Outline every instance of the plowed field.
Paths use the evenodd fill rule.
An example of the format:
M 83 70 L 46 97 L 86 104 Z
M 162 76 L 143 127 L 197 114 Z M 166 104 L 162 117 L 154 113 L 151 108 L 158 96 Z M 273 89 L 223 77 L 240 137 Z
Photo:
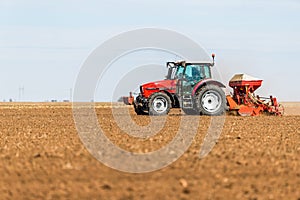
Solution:
M 275 199 L 300 199 L 300 108 L 297 104 L 288 108 L 287 115 L 281 117 L 269 116 L 249 117 L 227 116 L 219 140 L 209 155 L 202 159 L 198 157 L 200 148 L 209 125 L 210 117 L 198 116 L 193 116 L 193 120 L 199 120 L 199 129 L 189 149 L 174 163 L 160 170 L 148 173 L 135 174 L 119 172 L 104 165 L 89 154 L 79 138 L 74 123 L 71 104 L 65 103 L 22 103 L 1 103 L 0 110 L 0 199 L 115 199 L 119 200 L 132 199 Z M 134 152 L 147 152 L 155 150 L 168 143 L 175 135 L 176 129 L 183 114 L 178 110 L 174 110 L 168 117 L 165 126 L 160 133 L 149 139 L 138 139 L 123 134 L 115 124 L 112 116 L 110 107 L 99 104 L 96 109 L 100 124 L 110 139 L 119 147 Z M 129 107 L 133 119 L 137 124 L 144 125 L 149 123 L 149 116 L 136 116 Z M 128 123 L 125 119 L 121 123 Z

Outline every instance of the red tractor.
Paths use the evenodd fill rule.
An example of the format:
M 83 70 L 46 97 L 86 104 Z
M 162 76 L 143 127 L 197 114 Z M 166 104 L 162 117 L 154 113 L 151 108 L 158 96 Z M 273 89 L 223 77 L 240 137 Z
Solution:
M 168 114 L 171 108 L 180 108 L 187 114 L 200 114 L 213 116 L 218 115 L 222 115 L 225 111 L 227 104 L 225 93 L 223 89 L 225 86 L 221 83 L 212 79 L 211 67 L 214 67 L 214 62 L 195 62 L 182 61 L 178 62 L 167 62 L 168 72 L 165 80 L 157 81 L 144 84 L 140 86 L 140 92 L 134 102 L 131 94 L 127 101 L 134 104 L 136 114 L 163 115 Z M 213 61 L 214 59 L 214 53 L 213 55 Z

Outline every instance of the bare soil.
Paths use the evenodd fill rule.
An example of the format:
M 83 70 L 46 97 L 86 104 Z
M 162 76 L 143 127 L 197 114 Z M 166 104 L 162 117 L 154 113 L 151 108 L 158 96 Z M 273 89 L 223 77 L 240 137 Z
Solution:
M 209 117 L 194 116 L 194 120 L 199 120 L 200 127 L 191 146 L 183 156 L 172 164 L 158 171 L 142 174 L 135 174 L 119 172 L 104 165 L 90 155 L 80 140 L 76 130 L 73 118 L 71 103 L 1 103 L 0 108 L 0 175 L 0 199 L 114 199 L 118 200 L 133 199 L 291 199 L 300 200 L 300 114 L 300 105 L 289 103 L 287 115 L 281 117 L 269 116 L 249 117 L 227 116 L 221 136 L 216 145 L 209 155 L 202 159 L 197 156 L 210 121 Z M 174 110 L 167 119 L 166 125 L 160 133 L 147 140 L 138 139 L 122 134 L 114 122 L 109 105 L 99 104 L 96 110 L 101 126 L 108 132 L 108 136 L 116 145 L 133 152 L 146 152 L 158 149 L 170 141 L 174 136 L 182 113 L 178 110 Z M 136 116 L 132 108 L 128 108 L 137 124 L 144 125 L 149 123 L 149 116 Z M 128 122 L 124 119 L 123 124 Z

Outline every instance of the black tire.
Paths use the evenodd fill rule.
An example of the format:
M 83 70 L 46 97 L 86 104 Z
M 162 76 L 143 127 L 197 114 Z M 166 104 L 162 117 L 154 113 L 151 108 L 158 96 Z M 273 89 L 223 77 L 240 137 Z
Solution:
M 134 109 L 137 115 L 146 115 L 147 114 L 138 104 L 137 106 L 134 102 Z
M 187 115 L 198 115 L 201 114 L 197 111 L 193 109 L 190 109 L 182 108 L 183 112 Z
M 135 100 L 133 103 L 134 110 L 137 115 L 146 115 L 149 113 L 145 112 L 145 111 L 141 105 L 142 104 L 138 104 Z
M 201 88 L 196 97 L 197 108 L 199 112 L 200 113 L 204 115 L 213 116 L 223 115 L 225 113 L 226 105 L 226 99 L 224 91 L 219 87 L 216 85 L 211 84 L 205 86 Z
M 149 115 L 153 115 L 157 116 L 162 115 L 167 115 L 169 112 L 171 108 L 171 101 L 168 95 L 162 92 L 152 94 L 149 98 L 148 104 L 149 110 Z

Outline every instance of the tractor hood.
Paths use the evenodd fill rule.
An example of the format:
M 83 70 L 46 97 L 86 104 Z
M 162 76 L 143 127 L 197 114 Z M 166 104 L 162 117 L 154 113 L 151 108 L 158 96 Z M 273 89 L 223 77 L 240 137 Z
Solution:
M 161 80 L 159 81 L 151 82 L 141 85 L 141 91 L 145 97 L 147 97 L 151 95 L 152 93 L 162 91 L 168 91 L 170 93 L 175 93 L 176 89 L 176 84 L 177 80 Z
M 174 85 L 175 87 L 176 83 L 176 80 L 161 80 L 159 81 L 158 81 L 146 83 L 142 85 L 143 89 L 149 90 L 156 89 L 168 89 L 172 87 Z

